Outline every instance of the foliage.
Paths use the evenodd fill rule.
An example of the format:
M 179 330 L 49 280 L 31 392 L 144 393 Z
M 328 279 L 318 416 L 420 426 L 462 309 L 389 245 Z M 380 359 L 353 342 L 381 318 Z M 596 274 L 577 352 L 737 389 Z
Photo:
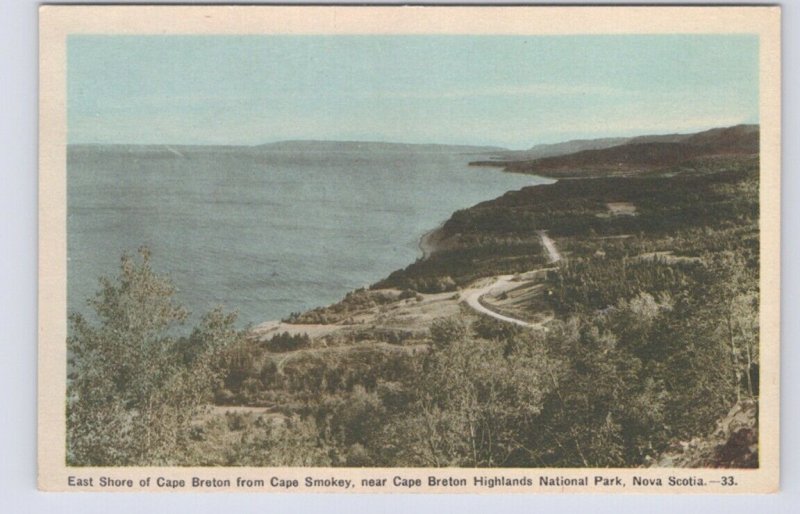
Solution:
M 335 344 L 283 333 L 265 342 L 243 336 L 232 327 L 232 318 L 215 310 L 187 337 L 177 337 L 175 327 L 186 315 L 171 303 L 172 287 L 150 270 L 146 251 L 140 265 L 125 256 L 118 284 L 107 280 L 93 303 L 98 313 L 99 327 L 73 315 L 69 349 L 74 360 L 68 401 L 70 462 L 77 464 L 173 463 L 207 465 L 545 467 L 633 467 L 655 462 L 674 441 L 703 437 L 734 404 L 754 404 L 759 395 L 759 239 L 757 162 L 731 158 L 693 163 L 692 174 L 565 181 L 523 189 L 454 214 L 442 229 L 448 248 L 393 274 L 370 290 L 356 290 L 338 304 L 290 317 L 294 323 L 353 323 L 354 316 L 379 315 L 384 306 L 397 301 L 412 304 L 418 292 L 440 292 L 468 284 L 476 278 L 543 268 L 540 296 L 530 296 L 528 309 L 556 313 L 544 330 L 521 327 L 468 314 L 432 321 L 427 332 L 376 325 L 343 336 Z M 260 407 L 263 414 L 240 411 L 198 423 L 196 413 L 213 391 L 217 405 Z M 548 265 L 537 232 L 546 229 L 567 259 Z M 608 202 L 627 202 L 636 207 L 635 215 L 610 215 Z
M 308 348 L 311 344 L 311 338 L 306 334 L 296 334 L 292 335 L 287 332 L 283 332 L 272 337 L 264 344 L 271 352 L 284 352 L 293 351 L 304 348 Z
M 527 460 L 528 449 L 524 441 L 525 433 L 533 428 L 530 423 L 540 411 L 547 389 L 543 369 L 548 360 L 533 334 L 514 356 L 504 356 L 502 346 L 477 339 L 471 334 L 464 336 L 453 335 L 449 343 L 426 357 L 419 380 L 412 386 L 416 400 L 409 414 L 398 420 L 392 431 L 396 439 L 395 447 L 402 464 L 417 466 L 442 466 L 491 467 L 516 465 Z
M 173 303 L 174 288 L 169 281 L 153 272 L 150 265 L 150 251 L 140 248 L 140 262 L 126 255 L 122 257 L 120 274 L 116 281 L 103 277 L 98 295 L 88 302 L 96 311 L 98 323 L 94 324 L 79 314 L 70 315 L 71 328 L 67 343 L 70 360 L 67 406 L 67 462 L 71 465 L 85 466 L 159 465 L 174 463 L 187 445 L 190 423 L 200 407 L 210 400 L 211 391 L 221 374 L 215 358 L 220 348 L 236 341 L 241 335 L 232 327 L 235 317 L 216 310 L 204 316 L 200 325 L 187 337 L 176 337 L 175 330 L 185 319 L 188 312 Z
M 315 308 L 303 313 L 292 313 L 284 322 L 298 324 L 331 324 L 346 321 L 354 315 L 397 300 L 410 298 L 414 296 L 413 292 L 407 289 L 398 293 L 383 291 L 371 291 L 361 288 L 348 293 L 341 301 L 329 306 Z

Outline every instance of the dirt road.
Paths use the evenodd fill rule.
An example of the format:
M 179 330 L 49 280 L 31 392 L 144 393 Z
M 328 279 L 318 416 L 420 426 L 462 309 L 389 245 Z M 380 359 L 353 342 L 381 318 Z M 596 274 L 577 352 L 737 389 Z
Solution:
M 560 261 L 562 257 L 558 251 L 553 240 L 547 235 L 547 231 L 543 230 L 539 230 L 537 233 L 541 240 L 543 246 L 548 254 L 548 263 L 554 263 Z
M 499 277 L 493 282 L 483 287 L 466 289 L 461 293 L 461 300 L 465 302 L 470 308 L 480 313 L 502 321 L 526 327 L 537 327 L 538 325 L 497 313 L 489 309 L 479 302 L 484 295 L 489 294 L 496 296 L 517 286 L 519 286 L 519 282 L 512 282 L 513 275 L 504 275 Z
M 478 312 L 498 320 L 526 327 L 541 327 L 542 323 L 533 323 L 500 314 L 489 309 L 479 302 L 482 296 L 489 294 L 493 296 L 497 296 L 520 285 L 520 283 L 513 281 L 513 275 L 503 275 L 498 277 L 495 281 L 482 287 L 470 288 L 463 291 L 461 295 L 461 301 L 465 302 L 469 307 Z M 537 232 L 541 240 L 543 246 L 548 254 L 548 263 L 554 263 L 560 261 L 562 258 L 556 247 L 554 242 L 543 229 Z

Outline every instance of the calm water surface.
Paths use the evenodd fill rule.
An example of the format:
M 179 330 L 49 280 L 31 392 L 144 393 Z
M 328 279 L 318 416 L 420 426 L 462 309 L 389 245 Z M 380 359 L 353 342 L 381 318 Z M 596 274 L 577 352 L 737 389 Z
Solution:
M 465 165 L 476 155 L 405 151 L 387 152 L 348 151 L 305 152 L 236 148 L 191 148 L 79 147 L 70 149 L 68 160 L 68 309 L 87 313 L 86 301 L 98 288 L 98 277 L 116 275 L 122 253 L 133 253 L 142 244 L 150 246 L 155 270 L 169 274 L 178 289 L 177 300 L 191 311 L 193 320 L 217 305 L 238 311 L 241 324 L 261 322 L 337 301 L 348 291 L 374 282 L 419 258 L 419 237 L 447 219 L 455 211 L 498 196 L 506 191 L 549 180 Z

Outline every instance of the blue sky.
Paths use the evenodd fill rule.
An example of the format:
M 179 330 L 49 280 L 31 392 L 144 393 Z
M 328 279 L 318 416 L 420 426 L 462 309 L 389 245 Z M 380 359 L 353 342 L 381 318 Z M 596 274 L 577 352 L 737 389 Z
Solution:
M 257 144 L 288 139 L 368 140 L 419 143 L 488 144 L 517 148 L 571 139 L 672 132 L 690 132 L 720 126 L 758 122 L 758 38 L 750 35 L 500 36 L 81 36 L 68 38 L 68 140 L 73 143 Z

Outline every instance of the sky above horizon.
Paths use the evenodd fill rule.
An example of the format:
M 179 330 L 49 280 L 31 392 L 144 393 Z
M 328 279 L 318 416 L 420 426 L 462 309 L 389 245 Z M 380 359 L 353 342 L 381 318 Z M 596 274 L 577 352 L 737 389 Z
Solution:
M 696 131 L 742 123 L 759 123 L 758 37 L 750 35 L 446 36 L 119 36 L 79 35 L 68 39 L 67 97 L 68 143 L 193 144 L 253 144 L 299 139 L 387 141 L 393 142 L 492 145 L 518 149 L 573 139 Z

